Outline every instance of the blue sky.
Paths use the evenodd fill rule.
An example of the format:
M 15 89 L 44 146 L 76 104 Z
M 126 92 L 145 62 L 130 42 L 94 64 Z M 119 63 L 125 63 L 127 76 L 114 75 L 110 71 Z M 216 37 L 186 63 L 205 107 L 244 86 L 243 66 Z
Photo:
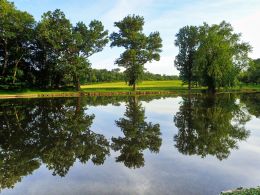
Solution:
M 208 24 L 219 23 L 223 20 L 231 23 L 234 28 L 235 32 L 242 33 L 242 40 L 250 43 L 253 47 L 253 51 L 249 56 L 253 58 L 260 58 L 260 0 L 172 0 L 13 0 L 17 8 L 29 12 L 39 21 L 43 12 L 51 10 L 60 9 L 65 12 L 66 16 L 74 23 L 82 21 L 88 24 L 91 20 L 96 19 L 101 20 L 110 33 L 116 30 L 113 25 L 115 21 L 119 21 L 129 14 L 137 14 L 145 17 L 145 22 L 144 31 L 148 34 L 153 31 L 159 31 L 163 40 L 163 50 L 160 61 L 144 65 L 150 72 L 170 75 L 179 73 L 174 66 L 174 58 L 178 51 L 174 44 L 175 35 L 182 26 L 189 25 L 199 25 L 206 21 Z M 113 63 L 123 50 L 115 48 L 111 49 L 108 44 L 103 51 L 91 57 L 92 68 L 103 68 L 112 69 L 118 67 Z

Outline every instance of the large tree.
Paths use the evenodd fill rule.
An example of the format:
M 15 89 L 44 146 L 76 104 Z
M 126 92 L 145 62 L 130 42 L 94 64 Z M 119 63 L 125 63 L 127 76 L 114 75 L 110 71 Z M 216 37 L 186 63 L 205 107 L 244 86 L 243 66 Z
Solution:
M 5 0 L 1 0 L 0 3 L 0 84 L 6 83 L 8 84 L 16 82 L 18 76 L 22 77 L 27 71 L 25 65 L 29 60 L 33 38 L 33 32 L 35 25 L 35 21 L 33 17 L 26 12 L 21 11 L 16 9 L 13 3 L 9 3 L 9 2 Z M 23 80 L 27 80 L 24 77 Z
M 251 50 L 250 44 L 240 41 L 241 35 L 234 32 L 232 25 L 224 21 L 219 24 L 215 24 L 211 26 L 205 23 L 200 28 L 199 46 L 196 55 L 195 60 L 194 71 L 198 79 L 199 83 L 203 86 L 207 86 L 209 91 L 215 93 L 217 87 L 230 87 L 235 85 L 237 80 L 238 75 L 242 69 L 248 66 L 250 60 L 249 59 L 248 54 Z
M 53 12 L 49 11 L 43 14 L 42 19 L 38 24 L 37 29 L 36 27 L 37 32 L 38 48 L 38 62 L 39 60 L 38 69 L 40 70 L 39 77 L 39 82 L 41 86 L 52 87 L 58 86 L 62 84 L 64 75 L 64 71 L 61 65 L 63 64 L 65 55 L 66 54 L 66 50 L 70 44 L 72 33 L 72 25 L 69 20 L 65 16 L 65 15 L 62 11 L 57 9 Z
M 201 26 L 187 26 L 182 28 L 176 36 L 175 45 L 179 47 L 179 53 L 176 57 L 175 61 L 175 65 L 180 72 L 180 76 L 183 81 L 188 82 L 190 90 L 192 80 L 195 81 L 202 86 L 207 86 L 209 91 L 215 93 L 217 87 L 230 87 L 235 85 L 240 72 L 248 66 L 250 61 L 248 54 L 251 50 L 251 46 L 247 43 L 241 41 L 241 35 L 234 32 L 233 27 L 224 21 L 219 24 L 209 25 L 205 23 Z
M 80 90 L 80 80 L 83 80 L 90 76 L 90 63 L 88 59 L 89 57 L 98 52 L 102 51 L 103 47 L 108 43 L 108 31 L 103 29 L 105 28 L 100 21 L 94 20 L 90 22 L 89 26 L 87 26 L 82 22 L 78 22 L 74 28 L 73 26 L 72 33 L 72 40 L 70 45 L 67 50 L 66 67 L 68 71 L 66 72 L 67 78 L 70 78 L 73 82 L 77 90 Z
M 95 20 L 90 22 L 89 26 L 87 26 L 82 22 L 78 22 L 74 28 L 61 10 L 56 10 L 53 12 L 48 12 L 43 15 L 42 20 L 37 27 L 40 49 L 40 54 L 42 61 L 40 64 L 41 73 L 43 81 L 48 86 L 54 86 L 73 83 L 78 91 L 80 88 L 80 80 L 87 77 L 87 75 L 90 71 L 90 63 L 88 59 L 93 54 L 101 51 L 108 41 L 108 31 L 105 30 L 101 22 Z
M 160 57 L 159 53 L 161 52 L 162 43 L 162 39 L 160 37 L 159 32 L 153 32 L 147 37 L 143 32 L 144 18 L 139 16 L 134 15 L 130 16 L 125 17 L 122 21 L 115 22 L 115 27 L 119 28 L 119 32 L 113 32 L 110 37 L 112 42 L 110 47 L 123 47 L 126 49 L 115 62 L 117 65 L 125 68 L 125 72 L 126 80 L 131 87 L 132 85 L 135 91 L 137 82 L 142 79 L 142 75 L 144 71 L 144 64 L 153 60 L 159 61 Z
M 188 83 L 188 87 L 190 91 L 191 87 L 191 83 L 197 81 L 193 72 L 194 58 L 197 50 L 198 44 L 199 29 L 195 26 L 186 26 L 182 28 L 181 28 L 177 34 L 176 35 L 175 46 L 179 47 L 179 52 L 175 59 L 175 65 L 177 69 L 180 73 L 179 72 L 180 77 L 183 81 Z

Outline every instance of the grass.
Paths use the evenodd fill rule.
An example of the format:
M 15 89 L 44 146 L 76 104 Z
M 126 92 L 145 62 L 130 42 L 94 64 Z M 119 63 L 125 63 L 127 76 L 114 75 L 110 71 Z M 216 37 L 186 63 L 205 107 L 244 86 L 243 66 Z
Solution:
M 182 90 L 186 90 L 187 88 L 187 86 L 186 85 L 182 85 L 182 82 L 179 80 L 173 80 L 169 81 L 142 81 L 144 82 L 138 84 L 137 86 L 137 90 L 140 91 L 165 91 Z M 81 86 L 82 90 L 88 92 L 94 91 L 95 92 L 99 92 L 118 91 L 132 91 L 132 87 L 127 85 L 125 82 L 114 82 L 112 83 L 100 83 L 89 85 L 85 85 Z
M 0 90 L 0 98 L 15 97 L 41 97 L 64 96 L 78 96 L 79 92 L 76 91 L 72 88 L 64 88 L 57 90 L 37 90 L 32 89 L 12 90 Z M 160 92 L 166 92 L 187 93 L 187 85 L 183 85 L 181 80 L 171 80 L 169 81 L 144 81 L 136 86 L 139 93 Z M 100 83 L 88 85 L 82 85 L 80 93 L 94 93 L 95 96 L 98 93 L 110 93 L 110 95 L 116 94 L 118 95 L 123 94 L 126 92 L 133 92 L 132 87 L 128 86 L 125 82 L 114 82 L 110 83 Z M 260 85 L 244 85 L 236 87 L 229 89 L 220 89 L 220 92 L 247 92 L 260 91 Z M 200 91 L 207 88 L 199 87 L 197 88 L 193 88 L 191 92 L 202 92 Z
M 260 187 L 256 187 L 258 188 L 241 189 L 234 190 L 229 192 L 224 192 L 220 194 L 222 195 L 259 195 L 260 193 Z

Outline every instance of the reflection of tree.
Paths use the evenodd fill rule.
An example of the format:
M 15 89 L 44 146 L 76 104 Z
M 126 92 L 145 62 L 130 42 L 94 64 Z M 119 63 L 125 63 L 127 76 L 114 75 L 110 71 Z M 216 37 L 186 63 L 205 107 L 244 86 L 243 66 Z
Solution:
M 129 100 L 126 106 L 125 118 L 120 118 L 117 122 L 116 120 L 116 125 L 121 129 L 125 137 L 120 137 L 116 138 L 112 137 L 112 148 L 116 151 L 120 151 L 120 155 L 116 159 L 117 162 L 123 162 L 127 167 L 132 168 L 138 168 L 144 166 L 143 150 L 148 149 L 152 152 L 158 152 L 162 142 L 160 135 L 161 135 L 160 130 L 159 124 L 154 125 L 150 122 L 148 123 L 144 120 L 146 119 L 145 115 L 145 111 L 141 104 L 136 100 L 136 96 L 129 99 Z
M 241 102 L 243 102 L 246 106 L 247 109 L 250 114 L 256 116 L 254 117 L 260 118 L 260 93 L 255 93 L 251 94 L 241 94 L 240 97 Z
M 103 163 L 106 157 L 109 153 L 109 143 L 103 135 L 97 134 L 89 129 L 93 121 L 94 115 L 87 115 L 84 111 L 83 103 L 80 98 L 74 99 L 45 99 L 31 100 L 14 103 L 5 102 L 1 104 L 0 109 L 0 188 L 12 187 L 16 182 L 20 181 L 22 176 L 27 175 L 31 173 L 40 166 L 41 162 L 45 163 L 49 169 L 53 170 L 53 174 L 64 176 L 77 159 L 84 164 L 91 159 L 93 163 L 98 165 Z
M 183 97 L 183 101 L 178 112 L 176 114 L 174 118 L 175 125 L 179 130 L 178 134 L 173 137 L 176 142 L 176 146 L 179 151 L 180 152 L 187 155 L 192 155 L 196 154 L 204 157 L 209 154 L 215 156 L 220 160 L 227 158 L 229 155 L 231 150 L 237 148 L 237 141 L 244 140 L 249 136 L 249 132 L 245 130 L 244 125 L 250 118 L 240 109 L 240 105 L 236 104 L 234 95 L 228 95 L 214 96 L 193 96 Z

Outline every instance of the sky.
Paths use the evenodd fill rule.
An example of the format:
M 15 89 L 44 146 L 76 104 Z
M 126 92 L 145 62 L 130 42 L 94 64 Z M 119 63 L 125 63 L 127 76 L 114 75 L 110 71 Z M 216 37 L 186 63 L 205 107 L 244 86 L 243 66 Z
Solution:
M 230 23 L 234 28 L 234 32 L 242 34 L 242 41 L 249 42 L 253 49 L 252 53 L 250 53 L 250 57 L 255 58 L 260 58 L 260 0 L 170 0 L 13 0 L 17 8 L 24 11 L 27 11 L 35 17 L 36 21 L 40 20 L 43 13 L 48 11 L 52 11 L 56 9 L 61 9 L 73 24 L 82 21 L 87 24 L 92 20 L 96 19 L 101 21 L 107 30 L 111 33 L 118 30 L 114 26 L 114 22 L 122 20 L 125 16 L 134 14 L 143 16 L 145 20 L 144 31 L 147 35 L 155 31 L 159 31 L 163 42 L 163 46 L 160 61 L 145 64 L 145 67 L 149 72 L 170 75 L 177 75 L 178 72 L 174 66 L 174 59 L 179 50 L 174 45 L 175 36 L 181 27 L 188 25 L 200 25 L 204 22 L 211 24 L 217 24 L 224 20 Z M 123 50 L 122 48 L 110 48 L 108 44 L 102 52 L 93 55 L 90 59 L 93 68 L 101 69 L 105 68 L 110 70 L 117 67 L 114 63 L 115 59 L 118 58 Z

